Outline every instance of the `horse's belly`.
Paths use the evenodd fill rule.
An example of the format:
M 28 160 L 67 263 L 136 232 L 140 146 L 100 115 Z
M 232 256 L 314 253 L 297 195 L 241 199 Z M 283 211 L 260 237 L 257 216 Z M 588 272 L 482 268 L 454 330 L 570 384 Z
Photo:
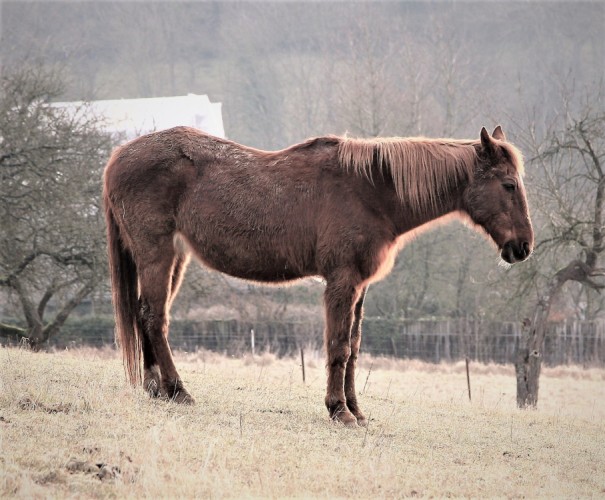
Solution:
M 192 249 L 202 263 L 215 270 L 239 278 L 254 281 L 272 283 L 291 281 L 316 274 L 314 267 L 309 258 L 304 256 L 301 250 L 302 245 L 295 249 L 280 248 L 280 244 L 260 244 L 247 239 L 234 237 L 229 239 L 228 243 L 216 241 L 199 241 L 194 243 L 188 240 Z
M 228 259 L 222 258 L 218 259 L 214 258 L 209 259 L 207 256 L 199 255 L 200 259 L 204 264 L 213 269 L 235 277 L 247 280 L 270 283 L 286 282 L 298 279 L 313 274 L 308 272 L 301 272 L 300 270 L 291 268 L 287 262 L 278 262 L 274 259 L 259 260 L 251 261 Z

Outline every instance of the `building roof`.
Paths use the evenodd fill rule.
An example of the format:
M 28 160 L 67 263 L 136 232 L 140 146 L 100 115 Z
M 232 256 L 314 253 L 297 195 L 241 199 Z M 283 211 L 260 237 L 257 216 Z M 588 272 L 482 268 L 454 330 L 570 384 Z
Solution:
M 225 137 L 221 108 L 222 103 L 211 103 L 207 95 L 189 94 L 185 96 L 107 100 L 54 103 L 51 105 L 68 109 L 72 108 L 75 114 L 84 107 L 95 115 L 104 118 L 103 125 L 108 132 L 121 136 L 128 140 L 149 132 L 165 129 L 181 125 L 194 127 L 219 137 Z

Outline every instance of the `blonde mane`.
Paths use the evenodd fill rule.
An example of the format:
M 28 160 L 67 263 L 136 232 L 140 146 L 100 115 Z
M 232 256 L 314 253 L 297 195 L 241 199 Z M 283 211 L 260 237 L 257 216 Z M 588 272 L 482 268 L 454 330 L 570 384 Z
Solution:
M 382 166 L 381 173 L 385 170 L 391 175 L 398 198 L 416 212 L 428 209 L 438 209 L 443 194 L 472 178 L 476 159 L 475 142 L 446 139 L 403 138 L 352 139 L 344 137 L 339 146 L 339 160 L 342 167 L 364 177 L 373 183 L 372 170 L 375 159 Z

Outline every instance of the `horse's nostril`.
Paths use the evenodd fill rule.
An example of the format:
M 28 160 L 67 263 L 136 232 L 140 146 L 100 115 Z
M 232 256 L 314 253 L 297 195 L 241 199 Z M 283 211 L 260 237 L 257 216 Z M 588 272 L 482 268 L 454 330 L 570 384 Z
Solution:
M 508 241 L 503 247 L 501 254 L 502 258 L 507 262 L 512 263 L 522 261 L 526 259 L 531 253 L 529 242 L 525 241 L 516 242 L 514 241 Z

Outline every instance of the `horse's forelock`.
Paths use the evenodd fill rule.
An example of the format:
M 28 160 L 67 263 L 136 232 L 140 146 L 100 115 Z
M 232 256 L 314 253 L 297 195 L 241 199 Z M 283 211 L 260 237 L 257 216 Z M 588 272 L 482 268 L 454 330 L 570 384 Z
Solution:
M 365 177 L 372 182 L 372 171 L 375 161 L 391 174 L 398 197 L 416 211 L 438 208 L 444 187 L 453 187 L 472 177 L 476 158 L 476 152 L 472 141 L 462 141 L 447 139 L 405 138 L 354 139 L 343 138 L 339 146 L 339 161 L 343 168 Z
M 523 177 L 525 173 L 524 161 L 522 153 L 519 149 L 510 143 L 501 141 L 498 141 L 498 143 L 508 154 L 519 175 Z

